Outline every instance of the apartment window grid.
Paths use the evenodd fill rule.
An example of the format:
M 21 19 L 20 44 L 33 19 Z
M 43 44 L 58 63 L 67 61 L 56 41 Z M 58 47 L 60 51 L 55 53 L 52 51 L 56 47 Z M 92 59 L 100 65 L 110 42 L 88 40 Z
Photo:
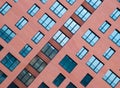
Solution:
M 65 27 L 73 34 L 75 34 L 80 28 L 81 27 L 77 24 L 79 23 L 77 23 L 71 18 L 69 18 L 64 24 Z
M 42 73 L 42 71 L 46 66 L 47 65 L 46 62 L 43 61 L 40 57 L 36 56 L 31 60 L 30 64 L 34 69 L 40 73 L 41 71 Z
M 3 25 L 0 31 L 0 37 L 7 43 L 8 43 L 14 38 L 16 34 L 6 25 Z
M 2 64 L 11 71 L 12 71 L 19 65 L 20 61 L 14 57 L 11 53 L 8 53 L 1 61 Z
M 86 65 L 87 63 L 87 67 L 88 66 L 96 73 L 98 73 L 104 65 L 99 59 L 94 56 L 93 56 L 87 61 Z
M 50 8 L 51 11 L 56 15 L 61 18 L 66 12 L 68 10 L 64 7 L 66 6 L 63 6 L 60 2 L 56 1 Z
M 80 83 L 85 87 L 92 81 L 93 78 L 88 72 L 83 79 L 82 79 Z
M 50 60 L 54 58 L 58 52 L 58 51 L 54 46 L 49 43 L 48 43 L 42 48 L 41 52 L 42 50 L 42 53 L 46 55 Z
M 35 78 L 28 70 L 24 69 L 17 77 L 24 85 L 25 83 L 25 86 L 29 86 L 34 80 Z
M 7 75 L 3 72 L 0 70 L 0 85 L 7 77 Z
M 3 15 L 7 14 L 7 12 L 13 7 L 7 2 L 5 2 L 0 8 L 0 13 Z
M 28 22 L 28 21 L 25 17 L 21 17 L 15 25 L 19 30 L 23 30 L 22 29 Z
M 47 3 L 48 0 L 40 0 L 43 4 Z
M 56 42 L 62 46 L 64 46 L 69 40 L 69 39 L 64 33 L 59 30 L 53 37 L 53 38 Z
M 54 85 L 58 87 L 60 86 L 60 85 L 66 78 L 61 72 L 55 79 L 53 82 Z
M 73 5 L 76 1 L 77 0 L 65 0 L 71 5 Z
M 48 31 L 54 26 L 56 22 L 48 15 L 46 13 L 38 20 L 39 24 L 40 24 Z
M 114 20 L 115 20 L 119 19 L 117 18 L 120 17 L 120 9 L 118 8 L 117 8 L 111 13 L 110 17 Z
M 114 87 L 120 82 L 120 78 L 111 70 L 108 70 L 103 77 L 103 80 L 107 82 L 112 88 L 116 88 Z
M 115 52 L 115 50 L 111 47 L 110 47 L 105 51 L 106 52 L 102 55 L 108 60 L 112 57 Z
M 91 14 L 85 7 L 81 5 L 82 6 L 78 6 L 80 7 L 75 11 L 75 13 L 81 20 L 85 22 L 91 15 Z
M 60 66 L 69 73 L 73 71 L 72 70 L 77 66 L 77 64 L 73 59 L 72 61 L 72 57 L 71 59 L 67 54 L 59 63 Z
M 102 2 L 102 0 L 86 0 L 87 3 L 95 9 L 97 9 L 100 5 Z
M 38 32 L 32 37 L 32 41 L 36 44 L 38 44 L 40 41 L 44 36 L 44 34 L 39 31 L 40 32 Z
M 20 51 L 19 53 L 22 57 L 26 58 L 25 57 L 31 52 L 32 48 L 30 45 L 26 44 Z
M 49 88 L 43 81 L 38 88 Z
M 82 36 L 83 39 L 92 46 L 94 46 L 97 42 L 99 39 L 99 37 L 90 29 L 88 29 L 86 33 Z
M 110 28 L 111 24 L 107 21 L 105 21 L 99 28 L 99 30 L 103 33 L 104 33 Z
M 118 46 L 120 47 L 120 30 L 119 32 L 116 28 L 109 37 L 110 40 Z
M 88 49 L 83 46 L 79 51 L 79 53 L 78 51 L 76 55 L 81 61 L 89 51 Z
M 33 17 L 40 9 L 40 7 L 36 4 L 34 4 L 27 12 L 29 15 Z
M 71 82 L 65 87 L 68 88 L 78 88 Z

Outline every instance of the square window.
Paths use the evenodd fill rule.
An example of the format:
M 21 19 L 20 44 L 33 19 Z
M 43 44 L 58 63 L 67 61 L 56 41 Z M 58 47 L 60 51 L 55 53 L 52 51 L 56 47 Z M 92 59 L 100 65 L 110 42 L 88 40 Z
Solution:
M 3 25 L 0 31 L 0 37 L 7 43 L 8 43 L 14 38 L 16 34 L 6 25 Z
M 56 22 L 49 16 L 49 15 L 45 14 L 38 20 L 39 24 L 40 24 L 48 31 L 54 26 Z
M 66 12 L 68 10 L 64 7 L 66 6 L 63 6 L 60 2 L 56 1 L 50 8 L 51 11 L 56 15 L 61 18 Z
M 20 30 L 28 23 L 28 21 L 25 17 L 21 17 L 19 21 L 14 25 Z
M 110 17 L 114 20 L 117 20 L 120 15 L 120 9 L 118 8 L 117 8 L 111 13 Z
M 32 48 L 30 45 L 26 44 L 19 53 L 20 53 L 21 56 L 25 57 L 31 52 Z
M 76 1 L 77 0 L 65 0 L 71 5 L 73 5 Z
M 35 4 L 27 11 L 30 16 L 34 16 L 40 9 L 40 7 L 36 4 Z
M 3 16 L 4 15 L 13 7 L 7 2 L 5 2 L 2 6 L 1 8 L 0 6 L 0 12 Z
M 59 65 L 63 68 L 64 68 L 64 71 L 65 69 L 68 73 L 72 72 L 72 71 L 77 65 L 78 64 L 67 55 L 60 61 Z
M 2 47 L 4 46 L 0 45 L 0 51 L 4 48 Z
M 19 65 L 20 61 L 17 60 L 19 59 L 17 59 L 10 53 L 8 53 L 1 61 L 1 63 L 11 71 L 12 71 Z
M 38 44 L 40 41 L 44 36 L 40 31 L 38 32 L 32 37 L 32 41 L 36 44 Z
M 111 24 L 107 21 L 105 21 L 99 28 L 99 30 L 103 33 L 104 33 L 110 28 Z
M 47 43 L 42 49 L 41 51 L 50 59 L 53 59 L 54 57 L 58 52 L 58 51 L 54 46 L 49 43 Z
M 94 46 L 97 42 L 99 39 L 99 37 L 92 31 L 90 30 L 92 29 L 88 29 L 86 33 L 82 36 L 83 39 L 92 46 Z
M 77 88 L 71 81 L 67 86 L 66 88 Z
M 87 51 L 89 50 L 84 47 L 82 47 L 77 54 L 76 54 L 79 59 L 82 60 L 89 51 Z
M 38 88 L 49 88 L 43 81 Z
M 44 4 L 49 0 L 39 0 Z
M 114 49 L 110 47 L 110 49 L 109 47 L 103 55 L 107 60 L 109 60 L 115 52 L 115 50 Z
M 85 87 L 91 82 L 93 78 L 90 74 L 86 74 L 86 76 L 82 79 L 80 83 Z
M 58 87 L 59 87 L 61 83 L 65 80 L 65 76 L 64 75 L 60 73 L 53 82 L 55 86 L 56 85 Z
M 19 88 L 13 81 L 7 88 Z
M 7 77 L 7 75 L 0 70 L 0 85 Z

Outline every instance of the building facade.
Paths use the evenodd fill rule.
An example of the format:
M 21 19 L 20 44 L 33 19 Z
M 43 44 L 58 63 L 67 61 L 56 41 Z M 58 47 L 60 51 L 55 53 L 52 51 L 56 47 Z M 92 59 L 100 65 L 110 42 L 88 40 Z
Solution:
M 120 88 L 120 63 L 119 65 L 120 57 L 120 4 L 119 0 L 0 0 L 0 88 Z

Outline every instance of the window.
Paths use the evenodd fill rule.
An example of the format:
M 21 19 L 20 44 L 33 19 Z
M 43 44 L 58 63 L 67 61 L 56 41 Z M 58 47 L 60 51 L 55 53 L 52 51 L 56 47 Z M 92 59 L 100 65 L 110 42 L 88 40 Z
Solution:
M 12 71 L 17 67 L 20 62 L 10 53 L 8 53 L 1 61 L 1 63 L 5 66 L 11 71 Z
M 79 59 L 82 60 L 87 53 L 88 53 L 88 49 L 87 49 L 84 47 L 82 47 L 77 54 L 76 54 Z
M 99 30 L 103 33 L 104 33 L 110 28 L 111 24 L 107 21 L 105 21 L 99 28 Z
M 86 64 L 95 72 L 98 73 L 100 71 L 104 64 L 94 56 L 92 56 L 87 62 Z
M 55 86 L 56 85 L 58 87 L 59 87 L 61 83 L 65 80 L 65 76 L 64 75 L 60 73 L 53 82 Z
M 44 4 L 49 0 L 39 0 Z
M 92 81 L 93 77 L 89 74 L 87 73 L 85 77 L 82 79 L 80 83 L 85 87 Z
M 64 26 L 73 34 L 74 34 L 79 30 L 80 26 L 71 18 L 70 18 L 65 22 Z
M 32 37 L 32 41 L 37 44 L 40 42 L 40 41 L 44 36 L 40 31 L 38 32 Z
M 47 65 L 46 62 L 43 61 L 40 57 L 36 56 L 31 60 L 30 64 L 36 71 L 41 72 L 46 66 Z
M 60 2 L 56 1 L 50 8 L 51 11 L 59 17 L 62 17 L 65 13 L 67 10 Z
M 62 46 L 64 46 L 69 40 L 69 39 L 65 34 L 60 31 L 58 31 L 53 37 L 53 38 L 56 42 Z
M 36 4 L 35 4 L 28 10 L 28 14 L 31 16 L 34 16 L 40 9 L 40 7 Z
M 77 65 L 77 63 L 71 59 L 67 54 L 60 62 L 61 63 L 59 63 L 61 67 L 63 67 L 69 74 Z
M 41 51 L 50 59 L 53 59 L 54 57 L 58 52 L 58 50 L 53 47 L 55 46 L 53 46 L 49 43 L 47 43 L 42 49 Z
M 19 88 L 13 81 L 7 88 Z
M 86 0 L 87 3 L 91 5 L 89 6 L 91 6 L 95 9 L 97 9 L 100 5 L 102 2 L 101 0 Z
M 109 60 L 115 52 L 115 50 L 113 48 L 109 47 L 105 53 L 102 55 L 108 60 Z
M 77 88 L 74 84 L 70 82 L 67 86 L 66 88 Z
M 29 54 L 32 49 L 33 48 L 29 45 L 27 43 L 20 52 L 19 52 L 21 56 L 25 57 Z
M 112 13 L 110 16 L 113 20 L 117 20 L 120 15 L 120 9 L 118 8 L 116 8 Z
M 65 0 L 71 5 L 73 5 L 76 1 L 77 0 Z
M 49 88 L 43 81 L 38 88 Z
M 49 31 L 55 24 L 56 23 L 49 15 L 45 14 L 39 19 L 39 21 L 38 22 L 47 30 Z
M 13 7 L 7 2 L 5 2 L 2 6 L 1 8 L 0 6 L 0 12 L 3 16 L 4 15 Z
M 116 44 L 116 45 L 120 47 L 120 33 L 116 28 L 110 36 L 109 35 L 110 40 Z
M 0 70 L 0 85 L 7 77 L 7 75 L 5 74 Z
M 99 38 L 94 32 L 89 29 L 82 37 L 84 40 L 92 46 L 94 46 L 99 39 Z
M 16 34 L 6 25 L 5 25 L 1 28 L 0 33 L 0 37 L 7 43 L 8 43 L 14 38 Z
M 104 79 L 112 88 L 116 88 L 114 87 L 120 82 L 120 78 L 112 71 L 110 70 L 109 69 L 103 77 L 103 81 Z
M 35 78 L 28 70 L 24 69 L 18 76 L 17 78 L 24 84 L 27 86 L 28 86 L 32 83 Z
M 120 2 L 120 0 L 117 1 Z
M 28 23 L 28 21 L 25 17 L 21 17 L 19 21 L 14 25 L 20 30 Z
M 17 1 L 19 0 L 14 0 L 15 3 L 19 2 Z
M 0 51 L 4 48 L 2 47 L 4 46 L 0 45 Z
M 82 21 L 86 21 L 90 16 L 91 14 L 85 7 L 81 6 L 75 11 L 75 13 L 78 17 L 82 19 Z

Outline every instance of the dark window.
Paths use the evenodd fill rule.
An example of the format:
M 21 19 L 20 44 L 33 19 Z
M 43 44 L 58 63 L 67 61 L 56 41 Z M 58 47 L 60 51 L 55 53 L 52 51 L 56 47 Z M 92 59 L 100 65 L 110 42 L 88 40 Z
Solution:
M 70 82 L 67 86 L 66 88 L 77 88 L 74 84 Z
M 71 59 L 67 54 L 60 62 L 59 65 L 60 63 L 60 67 L 61 66 L 69 73 L 76 67 L 77 63 Z
M 32 83 L 35 78 L 28 70 L 24 69 L 18 76 L 17 78 L 23 83 L 27 86 L 28 86 Z
M 53 47 L 50 43 L 47 43 L 42 49 L 41 51 L 45 54 L 48 58 L 53 59 L 53 58 L 58 52 L 58 51 L 55 47 L 54 49 L 54 45 Z
M 4 25 L 0 30 L 0 38 L 1 38 L 7 43 L 8 43 L 14 38 L 16 34 L 6 25 Z
M 23 55 L 21 56 L 25 57 L 29 54 L 32 49 L 32 47 L 30 45 L 26 44 L 20 52 L 19 51 L 20 55 Z
M 30 64 L 36 71 L 41 72 L 46 66 L 47 65 L 40 57 L 36 56 L 32 59 L 34 60 L 31 60 Z
M 5 66 L 11 71 L 12 71 L 17 67 L 20 62 L 17 60 L 19 59 L 17 59 L 10 53 L 8 53 L 1 61 L 1 63 Z
M 13 81 L 7 88 L 19 88 Z
M 5 74 L 0 70 L 0 84 L 6 79 L 7 75 Z
M 43 81 L 38 88 L 49 88 Z
M 80 83 L 85 87 L 88 85 L 93 78 L 90 74 L 87 74 L 81 81 Z
M 61 83 L 65 80 L 65 76 L 60 73 L 53 82 L 55 86 L 56 85 L 58 87 L 59 87 Z
M 2 47 L 4 46 L 0 45 L 0 51 L 4 48 Z

